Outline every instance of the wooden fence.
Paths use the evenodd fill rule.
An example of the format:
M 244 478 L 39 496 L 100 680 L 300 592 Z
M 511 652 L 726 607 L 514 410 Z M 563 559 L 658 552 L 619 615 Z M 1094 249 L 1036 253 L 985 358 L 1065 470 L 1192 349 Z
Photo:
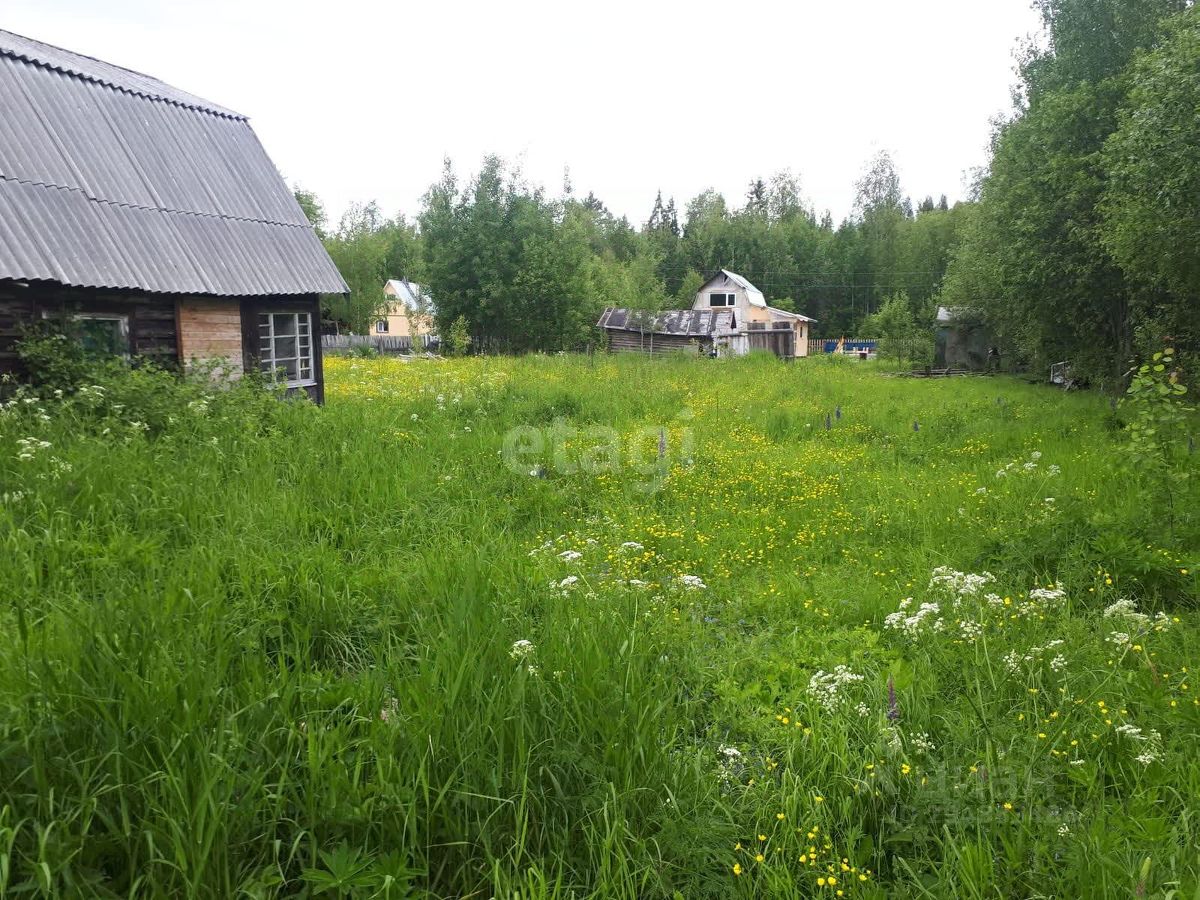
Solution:
M 321 335 L 322 351 L 343 352 L 363 347 L 370 347 L 383 354 L 406 354 L 414 352 L 437 352 L 441 344 L 437 335 L 419 335 L 415 340 L 416 346 L 414 351 L 414 339 L 410 336 L 382 335 Z

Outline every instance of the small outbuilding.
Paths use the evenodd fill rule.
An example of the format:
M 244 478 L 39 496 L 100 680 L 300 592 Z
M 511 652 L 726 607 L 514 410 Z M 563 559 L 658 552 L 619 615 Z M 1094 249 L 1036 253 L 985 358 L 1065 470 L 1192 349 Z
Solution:
M 983 370 L 988 366 L 989 349 L 992 345 L 992 334 L 980 315 L 965 307 L 939 307 L 936 314 L 934 366 L 940 368 Z
M 731 310 L 670 310 L 652 313 L 624 308 L 607 308 L 596 325 L 604 331 L 607 350 L 612 351 L 628 351 L 654 353 L 674 351 L 682 351 L 700 354 L 712 353 L 716 340 L 725 339 L 735 333 L 735 312 Z
M 0 372 L 19 369 L 14 346 L 26 326 L 42 318 L 69 321 L 91 347 L 180 367 L 202 360 L 222 358 L 232 378 L 254 368 L 320 402 L 323 396 L 319 295 L 349 290 L 291 192 L 259 142 L 246 117 L 143 74 L 0 30 Z

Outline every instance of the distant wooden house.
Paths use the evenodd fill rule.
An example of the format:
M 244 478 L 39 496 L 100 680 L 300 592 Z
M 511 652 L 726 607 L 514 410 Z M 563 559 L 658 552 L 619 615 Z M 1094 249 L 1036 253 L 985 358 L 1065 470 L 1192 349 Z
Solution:
M 727 340 L 725 347 L 733 355 L 743 355 L 754 349 L 769 350 L 781 357 L 808 356 L 809 327 L 815 320 L 799 314 L 769 306 L 761 291 L 741 275 L 722 269 L 706 281 L 696 293 L 692 309 L 734 310 L 736 314 L 736 333 Z
M 244 116 L 142 74 L 0 30 L 0 372 L 19 368 L 14 348 L 23 327 L 41 318 L 69 322 L 91 348 L 183 367 L 200 360 L 224 358 L 232 378 L 254 368 L 321 401 L 323 385 L 319 330 L 321 293 L 344 293 L 348 289 L 301 209 Z
M 608 349 L 650 352 L 689 349 L 705 353 L 744 355 L 753 350 L 765 350 L 787 359 L 808 355 L 811 318 L 768 306 L 764 296 L 754 285 L 736 273 L 721 270 L 704 284 L 696 294 L 691 310 L 666 310 L 651 317 L 622 308 L 606 309 L 597 326 L 605 331 Z
M 384 294 L 387 299 L 383 314 L 375 322 L 372 329 L 373 334 L 405 337 L 423 336 L 432 333 L 432 319 L 429 300 L 419 284 L 403 279 L 388 279 L 384 286 Z

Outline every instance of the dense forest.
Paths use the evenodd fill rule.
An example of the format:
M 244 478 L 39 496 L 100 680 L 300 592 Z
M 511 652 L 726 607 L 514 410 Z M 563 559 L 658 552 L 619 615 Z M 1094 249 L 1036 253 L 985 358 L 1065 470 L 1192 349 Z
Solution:
M 335 226 L 327 222 L 317 196 L 296 192 L 351 288 L 350 298 L 330 298 L 330 316 L 343 327 L 363 331 L 377 310 L 385 277 L 406 277 L 427 286 L 441 330 L 462 317 L 478 346 L 515 351 L 583 348 L 596 340 L 593 325 L 602 307 L 614 305 L 651 309 L 687 304 L 706 274 L 724 266 L 748 277 L 776 304 L 817 318 L 816 334 L 831 336 L 879 329 L 884 306 L 887 322 L 927 328 L 940 304 L 963 308 L 986 320 L 1007 357 L 1030 366 L 1070 358 L 1080 372 L 1102 381 L 1119 376 L 1132 356 L 1169 340 L 1189 350 L 1200 342 L 1200 254 L 1200 13 L 1186 0 L 1036 0 L 1045 33 L 1019 51 L 1013 109 L 994 126 L 990 161 L 968 201 L 949 206 L 945 196 L 914 201 L 904 191 L 891 156 L 881 152 L 865 164 L 852 212 L 840 225 L 805 202 L 801 180 L 789 171 L 750 179 L 744 195 L 731 199 L 707 189 L 678 207 L 675 198 L 648 198 L 644 222 L 615 216 L 595 194 L 577 195 L 568 177 L 555 197 L 500 158 L 490 157 L 466 180 L 448 162 L 413 219 L 385 217 L 374 202 L 350 207 Z

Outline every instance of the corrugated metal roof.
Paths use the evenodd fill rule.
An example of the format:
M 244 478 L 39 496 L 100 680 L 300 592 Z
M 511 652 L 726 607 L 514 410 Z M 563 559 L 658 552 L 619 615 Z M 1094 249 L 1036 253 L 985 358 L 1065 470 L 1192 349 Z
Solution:
M 597 324 L 600 328 L 682 336 L 708 337 L 716 333 L 733 333 L 733 312 L 729 310 L 699 309 L 665 310 L 655 314 L 624 308 L 606 308 Z
M 773 319 L 793 319 L 808 323 L 816 323 L 817 320 L 811 318 L 804 315 L 773 307 L 767 307 L 768 311 L 772 316 Z
M 419 299 L 422 295 L 422 290 L 419 284 L 402 279 L 388 279 L 385 283 L 385 288 L 392 287 L 393 296 L 408 309 L 417 309 L 421 304 Z M 428 301 L 427 295 L 424 299 Z
M 246 117 L 174 87 L 150 76 L 7 31 L 0 30 L 0 54 L 34 63 L 91 81 L 117 88 L 148 98 L 163 100 L 189 108 L 205 110 L 214 114 L 236 118 Z
M 346 285 L 245 118 L 141 75 L 0 31 L 0 226 L 0 278 L 51 279 L 76 286 L 238 296 L 347 291 Z
M 708 282 L 702 286 L 701 290 L 708 287 L 715 279 L 723 275 L 746 292 L 746 300 L 750 301 L 750 306 L 761 306 L 766 309 L 768 299 L 763 296 L 761 291 L 740 275 L 727 269 L 721 269 L 718 275 L 709 278 Z

